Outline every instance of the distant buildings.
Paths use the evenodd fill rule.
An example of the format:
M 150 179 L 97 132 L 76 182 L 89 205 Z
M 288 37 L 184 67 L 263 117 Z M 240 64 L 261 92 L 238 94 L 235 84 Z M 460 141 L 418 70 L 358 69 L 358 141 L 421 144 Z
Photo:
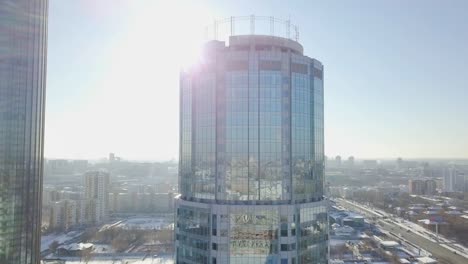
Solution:
M 49 207 L 49 228 L 52 230 L 67 230 L 77 225 L 95 225 L 100 224 L 108 219 L 109 211 L 109 202 L 110 178 L 109 173 L 102 171 L 89 171 L 83 175 L 84 189 L 84 193 L 68 191 L 45 190 L 43 203 Z
M 436 187 L 437 185 L 436 180 L 432 179 L 410 179 L 408 182 L 408 186 L 409 192 L 410 194 L 421 195 L 432 195 L 436 194 Z
M 435 195 L 437 192 L 437 181 L 434 179 L 428 179 L 426 180 L 425 181 L 425 190 L 424 194 L 427 195 Z
M 108 159 L 109 163 L 119 162 L 123 159 L 120 157 L 118 157 L 114 154 L 116 153 L 109 153 L 109 155 Z
M 339 155 L 335 157 L 335 164 L 337 167 L 341 167 L 342 163 L 342 159 L 340 155 Z
M 50 160 L 46 160 L 44 170 L 46 176 L 57 175 L 68 175 L 76 173 L 82 173 L 88 170 L 88 168 L 89 164 L 87 160 L 76 160 L 56 159 L 48 159 Z
M 113 213 L 155 213 L 172 212 L 174 208 L 174 201 L 175 193 L 165 193 L 143 192 L 113 192 L 109 194 L 110 206 L 110 211 Z
M 53 230 L 59 229 L 63 230 L 67 230 L 72 227 L 76 225 L 80 219 L 79 218 L 77 212 L 77 205 L 75 201 L 69 200 L 61 200 L 63 201 L 52 202 L 50 210 L 50 214 L 49 227 Z
M 108 172 L 102 171 L 90 171 L 84 174 L 85 188 L 85 200 L 87 200 L 91 206 L 90 211 L 91 212 L 89 218 L 90 222 L 96 224 L 101 223 L 108 219 L 109 209 L 109 202 L 110 180 L 110 176 Z
M 411 194 L 422 195 L 424 194 L 425 186 L 425 184 L 423 180 L 418 180 L 410 179 L 408 182 L 409 193 Z
M 376 168 L 378 164 L 378 161 L 376 160 L 363 160 L 362 162 L 364 167 L 367 168 Z
M 468 174 L 461 170 L 453 167 L 449 168 L 444 171 L 443 182 L 443 191 L 446 192 L 468 192 Z

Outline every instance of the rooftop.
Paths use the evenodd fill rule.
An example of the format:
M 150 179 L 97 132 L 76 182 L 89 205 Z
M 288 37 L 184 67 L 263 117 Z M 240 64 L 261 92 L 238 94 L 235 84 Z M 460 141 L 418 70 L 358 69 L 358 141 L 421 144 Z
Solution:
M 299 31 L 297 26 L 291 23 L 290 19 L 285 20 L 269 16 L 259 16 L 251 15 L 249 16 L 235 16 L 214 20 L 213 24 L 206 27 L 205 32 L 205 36 L 206 40 L 213 40 L 228 41 L 229 37 L 241 35 L 254 35 L 273 36 L 299 41 Z

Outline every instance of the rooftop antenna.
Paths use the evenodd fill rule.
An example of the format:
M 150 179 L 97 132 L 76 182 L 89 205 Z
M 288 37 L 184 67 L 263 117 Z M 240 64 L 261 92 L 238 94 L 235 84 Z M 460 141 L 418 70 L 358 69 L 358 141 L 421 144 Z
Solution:
M 230 32 L 231 30 L 230 35 L 233 36 L 234 34 L 234 19 L 235 19 L 232 15 L 230 18 Z
M 297 26 L 294 26 L 295 34 L 295 41 L 299 41 L 299 31 Z
M 218 26 L 217 24 L 218 22 L 215 18 L 213 26 L 213 35 L 215 40 L 219 39 L 218 38 Z

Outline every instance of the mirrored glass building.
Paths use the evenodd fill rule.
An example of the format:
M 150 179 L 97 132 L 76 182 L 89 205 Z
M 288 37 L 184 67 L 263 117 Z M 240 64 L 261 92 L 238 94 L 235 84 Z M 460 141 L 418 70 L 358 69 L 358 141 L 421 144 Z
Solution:
M 43 165 L 44 111 L 46 75 L 47 21 L 48 0 L 5 0 L 0 3 L 0 264 L 38 264 L 40 260 L 41 210 L 42 175 Z
M 176 263 L 206 263 L 253 264 L 260 263 L 283 264 L 312 264 L 328 263 L 328 241 L 327 202 L 323 199 L 324 155 L 323 99 L 323 66 L 319 61 L 304 55 L 302 45 L 293 39 L 272 34 L 251 34 L 245 35 L 231 34 L 226 41 L 212 40 L 206 43 L 200 63 L 180 73 L 180 141 L 179 190 L 181 194 L 177 201 L 176 224 Z

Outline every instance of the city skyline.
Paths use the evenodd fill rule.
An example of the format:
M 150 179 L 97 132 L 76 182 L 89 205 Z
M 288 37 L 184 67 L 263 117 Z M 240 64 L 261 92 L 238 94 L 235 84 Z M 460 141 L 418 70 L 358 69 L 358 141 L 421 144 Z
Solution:
M 466 263 L 468 258 L 468 159 L 467 86 L 468 1 L 457 0 L 447 3 L 434 0 L 394 1 L 293 1 L 161 0 L 0 0 L 0 264 L 92 263 L 237 264 L 251 263 L 274 264 L 377 263 Z
M 448 5 L 434 1 L 360 2 L 360 6 L 351 3 L 333 2 L 298 2 L 287 6 L 278 1 L 269 2 L 237 3 L 207 1 L 205 5 L 195 5 L 189 2 L 174 2 L 164 5 L 157 1 L 135 3 L 82 1 L 76 2 L 54 1 L 50 11 L 49 46 L 51 52 L 49 60 L 50 74 L 48 79 L 49 91 L 47 99 L 46 157 L 83 158 L 94 159 L 113 151 L 132 160 L 164 160 L 177 159 L 178 105 L 171 103 L 178 99 L 177 79 L 183 57 L 193 57 L 195 46 L 186 51 L 180 47 L 202 42 L 204 27 L 212 23 L 213 19 L 239 15 L 270 15 L 291 20 L 299 26 L 299 39 L 309 52 L 320 55 L 327 68 L 325 112 L 326 119 L 325 128 L 326 154 L 367 158 L 468 158 L 468 124 L 458 121 L 468 113 L 467 105 L 463 101 L 466 96 L 466 75 L 468 52 L 466 48 L 468 18 L 464 14 L 468 3 L 454 0 Z M 166 129 L 160 129 L 159 125 L 165 123 Z

